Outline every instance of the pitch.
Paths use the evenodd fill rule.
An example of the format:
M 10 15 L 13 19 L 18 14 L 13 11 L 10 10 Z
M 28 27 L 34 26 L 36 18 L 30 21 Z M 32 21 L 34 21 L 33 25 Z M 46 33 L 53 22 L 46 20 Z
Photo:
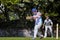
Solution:
M 32 38 L 26 37 L 0 37 L 0 40 L 32 40 Z M 39 39 L 41 38 L 36 38 L 36 40 L 60 40 L 60 36 L 59 39 L 47 37 L 48 38 Z

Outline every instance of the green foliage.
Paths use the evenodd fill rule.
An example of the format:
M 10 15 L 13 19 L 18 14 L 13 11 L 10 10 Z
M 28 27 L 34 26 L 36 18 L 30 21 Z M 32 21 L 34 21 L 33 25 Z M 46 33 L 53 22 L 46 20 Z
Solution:
M 0 17 L 0 19 L 5 19 L 7 17 L 4 17 L 4 14 L 1 14 Z
M 16 19 L 19 19 L 20 20 L 20 22 L 24 22 L 21 24 L 22 26 L 29 22 L 28 21 L 26 21 L 26 19 L 25 19 L 27 15 L 27 14 L 30 16 L 30 15 L 33 15 L 31 14 L 31 9 L 32 7 L 35 7 L 40 10 L 39 11 L 41 11 L 42 14 L 43 14 L 44 17 L 46 15 L 46 12 L 50 17 L 58 17 L 58 19 L 59 19 L 58 22 L 59 22 L 60 19 L 60 17 L 58 17 L 59 16 L 60 1 L 59 0 L 56 1 L 56 0 L 33 0 L 33 1 L 32 0 L 0 0 L 4 5 L 7 6 L 7 7 L 9 10 L 12 10 L 7 12 L 5 15 L 7 15 L 7 17 L 6 18 L 8 18 L 8 15 L 10 16 L 10 20 L 16 20 Z M 16 16 L 13 15 L 17 12 L 17 15 Z M 1 14 L 0 18 L 3 18 Z M 23 3 L 20 2 L 22 1 Z M 13 11 L 12 13 L 11 11 Z M 55 18 L 53 18 L 55 20 Z M 30 24 L 30 21 L 29 24 Z M 25 24 L 22 24 L 25 23 Z M 7 15 L 7 14 L 9 14 Z M 33 2 L 33 3 L 32 3 Z M 4 14 L 3 15 L 4 15 Z M 5 17 L 5 16 L 4 16 Z
M 49 16 L 54 17 L 60 15 L 57 13 L 53 12 L 51 13 L 45 13 L 45 16 Z
M 42 7 L 42 9 L 41 10 L 43 10 L 43 13 L 45 11 L 45 12 L 50 12 L 50 15 L 52 15 L 52 16 L 58 16 L 58 14 L 56 15 L 56 13 L 54 13 L 60 4 L 60 2 L 55 2 L 53 1 L 53 2 L 49 2 L 53 0 L 49 0 L 49 1 L 48 0 L 40 0 L 41 3 L 40 3 L 41 6 L 40 7 Z M 7 5 L 8 8 L 10 8 L 12 11 L 14 7 L 12 5 L 14 5 L 14 4 L 19 4 L 19 0 L 1 0 L 3 4 Z M 37 5 L 39 4 L 39 2 L 38 2 L 39 0 L 36 1 L 36 0 L 33 0 L 34 4 Z M 7 3 L 11 3 L 12 5 L 8 6 Z M 24 2 L 28 2 L 29 0 L 23 0 Z M 52 7 L 53 7 L 53 9 L 52 8 L 53 12 L 51 10 Z M 54 6 L 50 6 L 50 4 Z M 26 9 L 28 5 L 26 6 Z M 50 7 L 49 9 L 48 7 Z M 44 4 L 47 3 L 47 4 Z M 41 4 L 42 3 L 42 4 Z M 51 3 L 52 3 L 52 4 Z M 47 11 L 48 10 L 48 11 Z
M 60 14 L 53 12 L 49 14 L 49 15 L 53 17 L 54 16 L 58 16 Z
M 9 16 L 10 20 L 14 20 L 19 19 L 18 15 L 16 14 L 13 13 L 15 12 L 9 12 Z
M 10 2 L 13 4 L 15 4 L 19 2 L 19 0 L 2 0 L 0 1 L 4 4 Z

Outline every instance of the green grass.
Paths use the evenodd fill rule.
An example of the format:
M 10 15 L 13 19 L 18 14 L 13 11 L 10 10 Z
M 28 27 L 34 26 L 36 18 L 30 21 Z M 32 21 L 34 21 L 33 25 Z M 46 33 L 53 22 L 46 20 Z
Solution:
M 24 37 L 0 37 L 0 40 L 32 40 L 32 38 Z M 47 37 L 49 38 L 42 38 L 44 39 L 36 38 L 36 40 L 60 40 L 60 37 L 59 39 L 53 38 Z

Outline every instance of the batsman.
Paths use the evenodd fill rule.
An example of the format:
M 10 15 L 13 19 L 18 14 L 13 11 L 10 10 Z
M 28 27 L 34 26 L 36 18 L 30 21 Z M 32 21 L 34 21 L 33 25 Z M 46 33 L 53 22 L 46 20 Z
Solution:
M 35 39 L 37 36 L 38 31 L 42 25 L 42 14 L 39 12 L 38 12 L 36 8 L 33 8 L 32 10 L 33 16 L 30 17 L 30 19 L 34 19 L 35 21 L 34 32 L 33 40 L 35 40 Z M 40 38 L 43 38 L 43 35 L 40 35 Z

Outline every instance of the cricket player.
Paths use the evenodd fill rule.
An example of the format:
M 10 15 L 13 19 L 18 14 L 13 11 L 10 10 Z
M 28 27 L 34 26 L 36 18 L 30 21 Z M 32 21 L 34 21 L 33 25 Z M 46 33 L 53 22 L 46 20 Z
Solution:
M 48 37 L 47 36 L 47 31 L 49 28 L 51 35 L 52 38 L 53 36 L 52 29 L 53 23 L 51 19 L 50 20 L 48 16 L 46 16 L 46 18 L 44 22 L 45 30 L 44 38 Z
M 35 20 L 34 32 L 33 40 L 35 40 L 35 39 L 37 36 L 38 31 L 42 25 L 42 14 L 39 12 L 38 12 L 36 8 L 33 8 L 32 10 L 33 16 L 31 18 Z M 40 35 L 42 39 L 43 36 L 44 35 Z

